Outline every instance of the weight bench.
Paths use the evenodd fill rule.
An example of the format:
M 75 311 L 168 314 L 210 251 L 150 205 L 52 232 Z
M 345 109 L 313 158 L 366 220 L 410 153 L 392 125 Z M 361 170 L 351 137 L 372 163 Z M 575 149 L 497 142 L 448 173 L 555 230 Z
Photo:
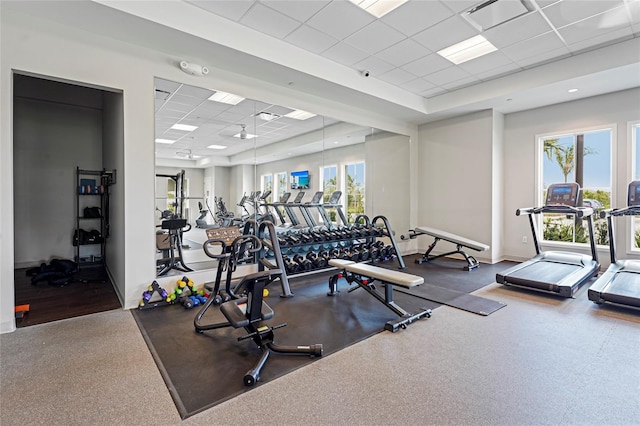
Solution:
M 349 292 L 358 288 L 362 288 L 398 315 L 400 319 L 388 321 L 385 325 L 385 330 L 395 332 L 424 317 L 431 318 L 432 311 L 428 309 L 421 309 L 417 312 L 410 314 L 393 301 L 393 285 L 410 288 L 423 284 L 425 280 L 419 276 L 366 264 L 340 259 L 331 259 L 328 264 L 342 271 L 329 278 L 329 296 L 334 296 L 338 294 L 337 283 L 339 278 L 345 278 L 349 284 L 356 283 L 358 287 L 351 288 Z M 385 288 L 384 295 L 377 290 L 374 284 L 375 279 L 380 281 Z
M 447 232 L 433 228 L 425 227 L 418 227 L 413 230 L 409 230 L 409 238 L 413 239 L 421 235 L 428 235 L 435 238 L 433 242 L 428 248 L 421 259 L 416 259 L 416 264 L 422 264 L 434 259 L 455 254 L 462 254 L 468 264 L 462 269 L 469 271 L 478 267 L 479 263 L 474 257 L 467 254 L 461 247 L 465 247 L 477 251 L 485 251 L 489 250 L 489 246 L 460 236 Z M 430 254 L 440 239 L 451 243 L 456 244 L 456 250 L 438 255 L 432 255 Z M 406 239 L 403 234 L 400 239 Z

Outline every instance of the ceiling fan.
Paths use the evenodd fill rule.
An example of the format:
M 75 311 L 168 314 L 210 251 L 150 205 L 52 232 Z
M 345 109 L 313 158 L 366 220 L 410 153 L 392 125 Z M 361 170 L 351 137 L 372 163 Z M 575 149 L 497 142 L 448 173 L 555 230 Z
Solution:
M 241 128 L 240 134 L 239 135 L 240 139 L 245 140 L 247 137 L 247 133 L 245 127 L 247 126 L 244 124 L 240 124 Z
M 192 153 L 191 149 L 185 149 L 176 152 L 176 155 L 178 158 L 192 160 L 195 158 L 196 158 Z

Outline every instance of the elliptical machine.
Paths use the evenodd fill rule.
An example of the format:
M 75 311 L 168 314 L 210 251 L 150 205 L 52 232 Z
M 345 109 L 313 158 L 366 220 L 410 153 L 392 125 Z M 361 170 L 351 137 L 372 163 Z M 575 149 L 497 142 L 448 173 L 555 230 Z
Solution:
M 222 239 L 210 239 L 203 244 L 203 248 L 208 257 L 219 260 L 215 286 L 211 295 L 194 319 L 194 327 L 196 332 L 201 333 L 208 330 L 230 327 L 236 328 L 244 328 L 248 334 L 238 337 L 238 341 L 251 339 L 262 352 L 261 357 L 252 369 L 248 370 L 243 379 L 243 383 L 247 386 L 253 386 L 259 380 L 261 371 L 271 354 L 322 356 L 323 352 L 322 344 L 317 344 L 305 346 L 284 346 L 274 343 L 274 330 L 285 327 L 286 323 L 273 326 L 263 323 L 275 315 L 273 310 L 264 302 L 264 290 L 270 283 L 281 278 L 283 272 L 279 269 L 269 269 L 244 276 L 235 287 L 231 289 L 231 276 L 237 264 L 243 260 L 252 257 L 263 249 L 259 238 L 253 235 L 243 235 L 234 239 L 230 244 Z M 215 296 L 219 293 L 222 274 L 227 269 L 227 278 L 226 287 L 231 299 L 221 304 L 219 309 L 227 321 L 222 323 L 202 324 L 202 317 L 215 301 L 221 302 Z M 211 248 L 215 245 L 220 245 L 220 253 L 212 253 Z

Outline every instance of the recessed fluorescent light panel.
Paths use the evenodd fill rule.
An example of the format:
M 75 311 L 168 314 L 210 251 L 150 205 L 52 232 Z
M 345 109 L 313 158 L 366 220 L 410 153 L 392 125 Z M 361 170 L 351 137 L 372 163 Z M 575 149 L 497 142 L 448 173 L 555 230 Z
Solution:
M 495 51 L 498 49 L 481 35 L 478 35 L 441 50 L 436 53 L 457 65 Z
M 571 88 L 573 89 L 569 89 L 568 92 L 571 93 L 577 92 L 579 90 L 576 88 Z
M 176 141 L 173 140 L 170 140 L 166 139 L 156 138 L 155 141 L 156 143 L 165 144 L 172 144 Z
M 236 95 L 221 91 L 218 91 L 208 98 L 208 99 L 212 101 L 223 103 L 231 105 L 236 105 L 244 100 L 245 98 Z
M 185 131 L 191 132 L 198 128 L 198 126 L 187 125 L 183 124 L 174 124 L 171 128 L 171 129 Z
M 316 114 L 311 113 L 301 110 L 295 110 L 287 114 L 285 114 L 285 118 L 286 117 L 299 120 L 305 120 L 310 118 L 316 116 Z
M 215 144 L 213 145 L 209 145 L 207 148 L 218 150 L 226 149 L 228 147 L 220 145 L 215 145 Z
M 403 4 L 408 0 L 350 0 L 350 1 L 371 14 L 378 18 L 380 18 Z

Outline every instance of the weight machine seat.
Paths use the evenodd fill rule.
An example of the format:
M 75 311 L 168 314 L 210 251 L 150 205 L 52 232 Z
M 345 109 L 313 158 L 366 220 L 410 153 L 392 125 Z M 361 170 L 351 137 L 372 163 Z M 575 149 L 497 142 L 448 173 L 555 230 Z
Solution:
M 380 280 L 382 282 L 400 286 L 407 288 L 411 288 L 424 283 L 424 278 L 422 277 L 402 272 L 374 266 L 369 264 L 357 263 L 353 261 L 338 259 L 329 259 L 329 265 L 360 275 Z
M 225 317 L 234 328 L 239 328 L 249 326 L 249 320 L 246 316 L 246 306 L 248 298 L 244 297 L 239 299 L 227 301 L 220 306 L 220 310 Z M 262 300 L 261 318 L 259 319 L 263 321 L 270 319 L 274 316 L 273 310 Z
M 636 260 L 620 260 L 611 264 L 605 272 L 588 290 L 588 299 L 598 304 L 606 302 L 640 308 L 640 261 Z
M 485 251 L 489 250 L 490 246 L 447 232 L 438 229 L 427 227 L 416 227 L 415 230 L 416 234 L 425 234 L 465 247 L 478 251 Z

